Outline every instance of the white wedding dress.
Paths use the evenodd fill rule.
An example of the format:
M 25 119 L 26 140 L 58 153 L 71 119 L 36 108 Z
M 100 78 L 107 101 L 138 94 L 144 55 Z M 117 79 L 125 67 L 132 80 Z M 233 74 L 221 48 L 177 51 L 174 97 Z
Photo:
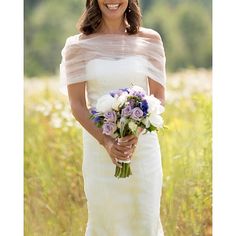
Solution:
M 102 146 L 83 128 L 83 160 L 82 169 L 84 180 L 84 189 L 87 200 L 88 214 L 88 219 L 85 236 L 164 236 L 160 219 L 160 205 L 162 185 L 162 169 L 160 148 L 157 133 L 155 132 L 145 134 L 141 133 L 139 137 L 138 143 L 131 162 L 132 175 L 128 178 L 120 179 L 114 177 L 115 167 L 103 146 Z M 146 65 L 146 59 L 141 56 L 130 56 L 120 59 L 95 59 L 90 61 L 86 64 L 87 88 L 87 101 L 89 107 L 95 106 L 98 98 L 114 89 L 129 87 L 133 84 L 143 87 L 149 94 L 149 89 L 147 76 L 139 69 Z

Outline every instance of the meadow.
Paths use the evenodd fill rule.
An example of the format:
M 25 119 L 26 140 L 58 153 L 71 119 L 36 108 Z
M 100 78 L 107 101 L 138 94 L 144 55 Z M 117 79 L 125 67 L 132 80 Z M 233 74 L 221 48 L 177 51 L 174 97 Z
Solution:
M 58 77 L 53 78 L 45 78 L 25 79 L 25 89 L 24 128 L 25 132 L 24 139 L 24 209 L 25 216 L 24 223 L 25 236 L 83 236 L 85 231 L 87 216 L 86 200 L 84 195 L 81 168 L 83 154 L 81 134 L 81 127 L 74 119 L 71 114 L 67 98 L 58 92 Z M 187 70 L 168 75 L 166 110 L 164 114 L 165 123 L 168 128 L 159 133 L 162 154 L 163 176 L 164 174 L 161 207 L 161 219 L 166 236 L 212 236 L 212 133 L 211 70 L 200 69 L 198 70 Z

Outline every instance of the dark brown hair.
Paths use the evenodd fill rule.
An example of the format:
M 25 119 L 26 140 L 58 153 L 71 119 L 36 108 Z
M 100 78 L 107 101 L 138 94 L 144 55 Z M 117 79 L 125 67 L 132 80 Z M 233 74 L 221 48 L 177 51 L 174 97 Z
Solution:
M 86 0 L 86 8 L 78 22 L 77 25 L 78 30 L 86 35 L 92 34 L 97 32 L 101 23 L 102 17 L 102 13 L 99 7 L 97 0 Z M 129 0 L 128 2 L 128 6 L 125 12 L 125 19 L 123 19 L 127 22 L 127 26 L 126 29 L 128 34 L 134 34 L 138 33 L 140 25 L 141 25 L 141 17 L 142 19 L 141 11 L 140 9 L 138 0 Z

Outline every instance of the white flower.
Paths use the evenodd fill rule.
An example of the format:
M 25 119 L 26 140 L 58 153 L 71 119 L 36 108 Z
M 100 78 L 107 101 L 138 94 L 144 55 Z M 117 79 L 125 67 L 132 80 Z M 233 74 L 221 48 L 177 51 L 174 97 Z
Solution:
M 147 128 L 151 127 L 150 126 L 150 121 L 148 117 L 146 117 L 146 118 L 142 120 L 142 122 L 145 126 Z
M 113 101 L 112 108 L 117 111 L 121 108 L 119 107 L 122 107 L 127 100 L 128 93 L 125 92 L 123 93 L 119 96 L 115 96 L 114 100 Z
M 157 128 L 162 128 L 163 126 L 163 118 L 157 113 L 151 113 L 149 117 L 149 120 L 151 124 Z
M 135 85 L 131 87 L 131 90 L 133 90 L 137 92 L 140 92 L 146 94 L 145 90 L 141 87 L 136 85 Z
M 132 121 L 131 120 L 128 124 L 130 130 L 134 133 L 136 132 L 137 128 L 138 127 L 136 123 Z
M 98 112 L 102 112 L 104 113 L 112 110 L 112 105 L 115 99 L 109 94 L 107 94 L 99 98 L 96 105 L 96 109 Z
M 164 112 L 164 108 L 161 104 L 160 100 L 155 97 L 152 95 L 148 96 L 145 97 L 145 98 L 148 104 L 148 113 L 154 113 L 152 112 L 160 114 L 163 112 Z

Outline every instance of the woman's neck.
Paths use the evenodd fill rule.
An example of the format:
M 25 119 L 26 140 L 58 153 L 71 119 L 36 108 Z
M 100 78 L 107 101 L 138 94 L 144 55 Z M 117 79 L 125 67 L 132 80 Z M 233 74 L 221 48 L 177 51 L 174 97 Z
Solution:
M 102 33 L 115 34 L 122 34 L 126 32 L 126 27 L 125 23 L 123 19 L 120 19 L 116 21 L 111 21 L 104 19 L 103 19 L 100 30 L 98 30 Z

